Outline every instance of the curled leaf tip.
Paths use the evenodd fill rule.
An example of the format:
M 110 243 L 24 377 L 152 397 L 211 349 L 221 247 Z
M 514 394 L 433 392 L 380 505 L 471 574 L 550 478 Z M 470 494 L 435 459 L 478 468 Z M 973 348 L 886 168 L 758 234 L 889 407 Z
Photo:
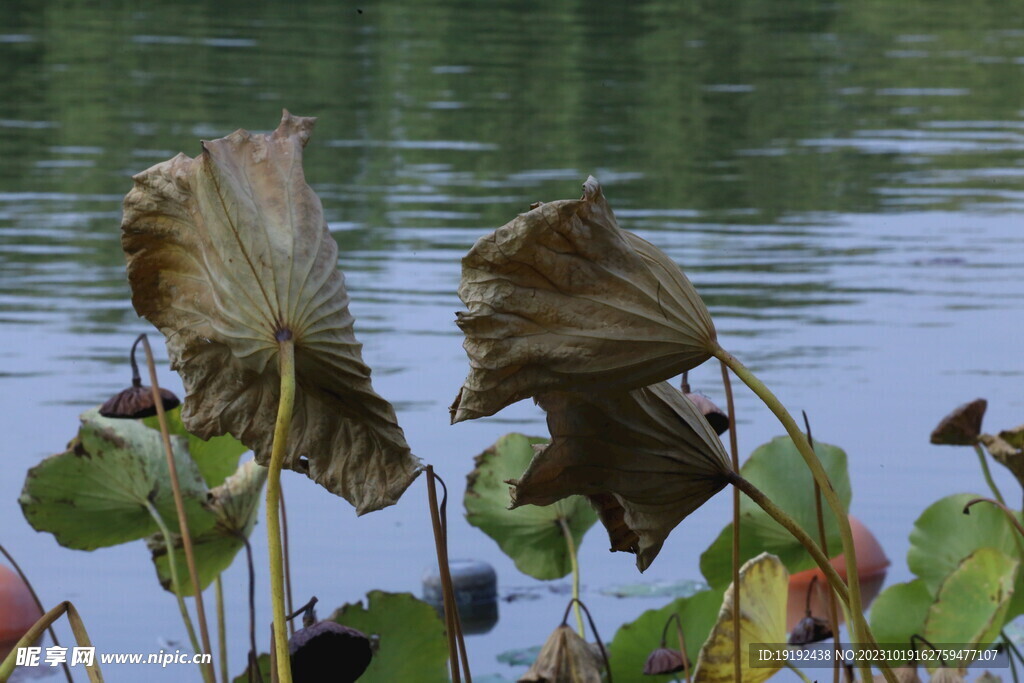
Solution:
M 304 473 L 329 490 L 349 500 L 360 514 L 393 504 L 418 474 L 418 460 L 411 453 L 391 405 L 374 392 L 354 333 L 343 276 L 337 269 L 337 245 L 327 229 L 320 200 L 305 181 L 301 155 L 316 120 L 284 113 L 277 129 L 268 135 L 241 131 L 203 144 L 203 153 L 195 159 L 180 154 L 135 176 L 133 188 L 125 198 L 122 236 L 134 308 L 165 334 L 172 367 L 180 373 L 187 393 L 181 416 L 189 431 L 203 438 L 230 433 L 254 450 L 261 465 L 269 461 L 280 386 L 278 350 L 285 329 L 295 346 L 296 398 L 285 467 Z
M 457 324 L 465 335 L 464 347 L 470 359 L 470 373 L 451 408 L 453 423 L 490 415 L 518 400 L 550 391 L 627 391 L 662 381 L 709 359 L 716 345 L 716 334 L 707 308 L 680 268 L 663 252 L 637 236 L 620 228 L 597 180 L 591 176 L 584 182 L 582 199 L 542 203 L 478 240 L 463 260 L 459 296 L 469 309 L 457 314 Z
M 982 421 L 988 404 L 985 399 L 980 398 L 971 402 L 961 405 L 943 418 L 933 431 L 930 437 L 930 443 L 940 445 L 974 445 L 978 440 L 981 433 Z

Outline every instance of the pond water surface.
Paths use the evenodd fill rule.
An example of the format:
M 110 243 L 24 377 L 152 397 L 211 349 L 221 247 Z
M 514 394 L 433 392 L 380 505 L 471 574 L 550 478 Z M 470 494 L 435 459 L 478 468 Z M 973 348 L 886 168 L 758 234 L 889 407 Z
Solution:
M 567 583 L 541 584 L 520 574 L 492 541 L 461 519 L 462 484 L 475 456 L 507 431 L 545 434 L 543 414 L 525 401 L 492 418 L 449 427 L 447 409 L 468 369 L 455 319 L 460 258 L 475 240 L 538 201 L 575 197 L 588 173 L 599 177 L 622 225 L 664 249 L 684 267 L 714 315 L 722 343 L 757 372 L 791 409 L 808 411 L 816 437 L 847 449 L 854 492 L 852 511 L 875 532 L 892 561 L 889 581 L 906 580 L 907 536 L 920 510 L 946 493 L 986 491 L 972 453 L 928 445 L 930 429 L 954 406 L 980 396 L 989 398 L 988 431 L 1023 423 L 1024 207 L 1024 17 L 1005 3 L 908 0 L 897 2 L 463 2 L 113 3 L 103 11 L 75 3 L 4 2 L 0 9 L 0 370 L 3 381 L 0 541 L 17 556 L 47 603 L 73 599 L 103 651 L 150 652 L 184 638 L 175 603 L 157 587 L 142 542 L 89 553 L 67 550 L 28 527 L 16 502 L 26 470 L 74 436 L 78 414 L 127 385 L 126 351 L 136 333 L 149 330 L 163 355 L 161 337 L 132 311 L 119 242 L 120 203 L 133 173 L 237 128 L 272 130 L 282 110 L 321 117 L 306 153 L 306 176 L 322 200 L 347 279 L 357 331 L 378 392 L 394 403 L 413 451 L 436 466 L 453 491 L 450 554 L 492 563 L 502 592 L 540 586 L 541 600 L 501 603 L 499 624 L 467 642 L 475 672 L 513 677 L 519 671 L 495 660 L 500 651 L 539 644 L 561 616 Z M 316 594 L 327 611 L 376 589 L 417 592 L 434 559 L 423 481 L 418 481 L 397 506 L 364 517 L 303 477 L 285 473 L 297 600 Z M 663 601 L 607 597 L 612 585 L 700 578 L 698 556 L 727 522 L 729 497 L 721 494 L 674 531 L 654 565 L 641 578 L 628 554 L 609 555 L 603 530 L 593 528 L 581 546 L 584 594 L 607 640 L 621 624 Z M 739 443 L 743 454 L 783 431 L 750 392 L 738 389 Z M 240 561 L 227 572 L 233 673 L 244 665 L 245 570 Z M 110 667 L 107 681 L 181 680 L 195 672 Z M 723 404 L 717 365 L 691 372 L 691 382 Z M 263 522 L 253 535 L 260 579 L 266 581 Z M 163 366 L 162 382 L 180 392 L 180 380 Z M 1017 485 L 1000 471 L 995 476 L 1006 492 Z M 260 620 L 269 620 L 269 604 L 260 597 Z

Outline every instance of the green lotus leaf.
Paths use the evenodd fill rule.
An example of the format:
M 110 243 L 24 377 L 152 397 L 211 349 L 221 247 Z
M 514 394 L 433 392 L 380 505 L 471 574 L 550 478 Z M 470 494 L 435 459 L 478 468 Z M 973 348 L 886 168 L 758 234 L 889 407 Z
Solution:
M 123 205 L 122 242 L 134 309 L 164 333 L 172 368 L 180 373 L 187 394 L 180 414 L 187 430 L 204 439 L 230 432 L 254 452 L 258 463 L 269 463 L 280 392 L 279 342 L 294 341 L 296 391 L 284 467 L 300 472 L 352 503 L 360 514 L 394 504 L 420 471 L 419 462 L 410 451 L 391 404 L 375 393 L 354 332 L 343 275 L 337 268 L 337 246 L 326 225 L 320 200 L 306 182 L 301 158 L 316 119 L 293 116 L 285 110 L 278 128 L 270 134 L 253 134 L 243 130 L 203 144 L 202 153 L 193 159 L 181 154 L 137 174 Z
M 676 599 L 664 607 L 646 611 L 632 622 L 622 625 L 616 633 L 609 647 L 609 655 L 612 671 L 628 680 L 638 678 L 650 653 L 661 644 L 662 633 L 666 622 L 673 613 L 678 614 L 682 625 L 685 642 L 692 670 L 701 647 L 708 637 L 716 621 L 723 599 L 723 592 L 716 590 L 704 590 L 688 597 Z M 679 650 L 678 632 L 674 623 L 667 630 L 665 646 L 670 649 Z M 673 675 L 644 677 L 645 681 L 671 680 Z
M 360 678 L 360 683 L 392 683 L 398 681 L 416 681 L 420 683 L 447 683 L 449 679 L 447 672 L 448 652 L 443 623 L 434 608 L 410 594 L 373 591 L 367 594 L 366 607 L 362 602 L 346 604 L 334 612 L 329 619 L 358 630 L 371 637 L 379 637 L 379 647 L 366 671 Z
M 160 434 L 135 420 L 103 418 L 95 408 L 82 414 L 78 435 L 63 453 L 48 457 L 28 471 L 19 502 L 30 525 L 37 530 L 53 533 L 58 543 L 69 548 L 91 550 L 136 540 L 160 531 L 148 508 L 150 503 L 172 530 L 177 530 L 177 518 L 166 458 Z M 212 526 L 214 519 L 201 507 L 207 496 L 207 487 L 188 453 L 186 439 L 172 436 L 171 442 L 183 497 L 192 532 L 201 534 Z
M 993 506 L 982 504 L 971 506 L 970 514 L 964 515 L 963 510 L 966 503 L 977 496 L 970 494 L 955 494 L 941 499 L 927 508 L 915 522 L 910 538 L 910 547 L 907 558 L 908 567 L 917 576 L 923 579 L 931 595 L 936 595 L 941 584 L 960 564 L 964 559 L 980 548 L 987 547 L 995 548 L 1010 556 L 1018 556 L 1020 552 L 1016 531 L 1000 510 Z
M 193 547 L 200 584 L 203 590 L 222 572 L 230 566 L 236 555 L 243 547 L 255 524 L 261 500 L 261 492 L 267 477 L 267 469 L 249 460 L 220 485 L 210 491 L 204 507 L 216 520 L 214 525 L 207 531 L 193 538 Z M 161 585 L 167 590 L 173 590 L 166 545 L 162 535 L 157 534 L 146 539 Z M 194 594 L 180 535 L 174 535 L 175 559 L 182 595 L 189 596 Z
M 870 616 L 870 625 L 876 641 L 883 647 L 892 645 L 891 649 L 905 650 L 911 647 L 910 639 L 913 634 L 923 634 L 925 620 L 933 601 L 933 597 L 923 580 L 917 579 L 911 582 L 896 584 L 888 587 L 876 597 L 872 604 Z
M 475 459 L 476 468 L 468 475 L 464 502 L 467 520 L 490 536 L 523 573 L 538 579 L 547 580 L 561 578 L 571 572 L 571 560 L 562 525 L 563 520 L 572 536 L 574 545 L 578 548 L 584 535 L 597 520 L 597 514 L 583 496 L 570 496 L 547 506 L 526 506 L 509 510 L 510 498 L 508 480 L 518 476 L 529 466 L 534 454 L 533 445 L 546 443 L 546 439 L 513 433 L 504 436 Z
M 741 467 L 741 474 L 759 488 L 798 523 L 813 538 L 818 539 L 818 533 L 813 478 L 790 437 L 778 437 L 756 449 Z M 740 561 L 744 562 L 762 552 L 769 552 L 779 557 L 789 572 L 794 573 L 817 565 L 799 542 L 786 530 L 746 496 L 741 498 L 741 538 Z M 723 588 L 731 582 L 732 562 L 731 549 L 732 527 L 730 523 L 701 556 L 700 565 L 702 572 L 711 587 Z M 851 493 L 846 454 L 842 449 L 816 440 L 814 448 L 844 508 L 849 509 Z M 826 534 L 829 550 L 833 556 L 841 553 L 842 546 L 836 519 L 827 506 L 823 506 Z
M 246 446 L 230 435 L 214 436 L 207 440 L 194 435 L 186 429 L 182 421 L 180 407 L 166 413 L 168 429 L 171 434 L 185 437 L 188 442 L 188 450 L 204 479 L 209 487 L 220 486 L 229 475 L 235 472 L 240 456 L 248 450 Z M 155 430 L 160 429 L 157 415 L 143 419 L 144 424 Z
M 965 648 L 980 647 L 990 644 L 997 636 L 1004 623 L 1013 592 L 1020 561 L 993 547 L 984 547 L 977 550 L 963 560 L 955 570 L 946 577 L 940 586 L 935 601 L 930 607 L 925 623 L 924 636 L 933 643 L 961 643 Z M 955 661 L 950 666 L 961 668 Z

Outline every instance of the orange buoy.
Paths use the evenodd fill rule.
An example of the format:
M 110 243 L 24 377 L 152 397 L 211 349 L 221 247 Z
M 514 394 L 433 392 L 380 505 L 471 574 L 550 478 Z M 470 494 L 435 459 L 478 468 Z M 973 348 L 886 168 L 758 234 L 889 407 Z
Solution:
M 890 563 L 877 539 L 858 519 L 849 517 L 857 557 L 858 571 L 863 603 L 865 608 L 879 592 L 883 583 Z M 827 583 L 821 570 L 816 567 L 790 575 L 787 609 L 787 629 L 791 630 L 805 614 L 808 589 L 813 579 L 817 576 L 817 581 L 811 597 L 811 609 L 813 616 L 828 619 L 827 592 Z M 841 578 L 846 579 L 845 555 L 841 554 L 830 561 Z M 843 620 L 841 608 L 838 615 L 841 624 Z
M 4 565 L 0 564 L 0 660 L 42 615 L 27 586 L 16 572 Z

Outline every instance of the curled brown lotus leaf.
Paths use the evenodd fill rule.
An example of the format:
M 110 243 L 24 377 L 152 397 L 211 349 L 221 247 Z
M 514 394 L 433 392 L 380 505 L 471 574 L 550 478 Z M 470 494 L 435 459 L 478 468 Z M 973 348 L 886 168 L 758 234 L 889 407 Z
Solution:
M 983 434 L 978 438 L 995 460 L 1010 470 L 1019 483 L 1024 487 L 1024 451 L 1016 444 L 1020 443 L 1021 436 L 1024 432 L 1024 426 L 1011 430 L 1001 431 L 997 436 Z
M 553 442 L 541 448 L 519 481 L 511 481 L 513 507 L 526 504 L 546 505 L 573 494 L 587 495 L 595 506 L 609 534 L 613 549 L 636 553 L 638 568 L 643 572 L 655 558 L 672 529 L 726 485 L 732 466 L 715 432 L 691 402 L 666 382 L 630 391 L 608 394 L 546 393 L 537 399 L 544 410 Z
M 680 268 L 660 250 L 639 237 L 620 229 L 596 179 L 587 178 L 582 199 L 541 204 L 479 240 L 464 258 L 459 295 L 469 311 L 456 314 L 472 369 L 451 409 L 453 423 L 489 415 L 518 400 L 550 391 L 630 390 L 668 379 L 707 360 L 717 344 L 714 326 L 705 305 Z
M 930 437 L 931 444 L 946 445 L 974 445 L 977 441 L 981 432 L 982 421 L 988 404 L 985 399 L 980 398 L 971 402 L 961 405 L 944 417 L 933 431 Z
M 203 153 L 194 159 L 181 154 L 134 176 L 134 187 L 125 198 L 122 236 L 134 308 L 166 336 L 172 367 L 181 374 L 187 394 L 181 414 L 186 428 L 203 439 L 229 432 L 253 450 L 262 465 L 269 461 L 280 389 L 278 340 L 295 340 L 296 400 L 284 466 L 305 474 L 355 505 L 359 514 L 393 504 L 419 472 L 418 459 L 412 455 L 390 404 L 374 392 L 355 336 L 342 274 L 337 270 L 337 247 L 327 228 L 320 201 L 304 179 L 301 154 L 316 119 L 285 113 L 273 134 L 254 134 L 241 130 L 203 145 Z
M 602 682 L 603 659 L 597 648 L 587 643 L 570 627 L 563 624 L 552 633 L 542 647 L 537 659 L 525 674 L 518 679 L 519 683 L 598 683 Z

